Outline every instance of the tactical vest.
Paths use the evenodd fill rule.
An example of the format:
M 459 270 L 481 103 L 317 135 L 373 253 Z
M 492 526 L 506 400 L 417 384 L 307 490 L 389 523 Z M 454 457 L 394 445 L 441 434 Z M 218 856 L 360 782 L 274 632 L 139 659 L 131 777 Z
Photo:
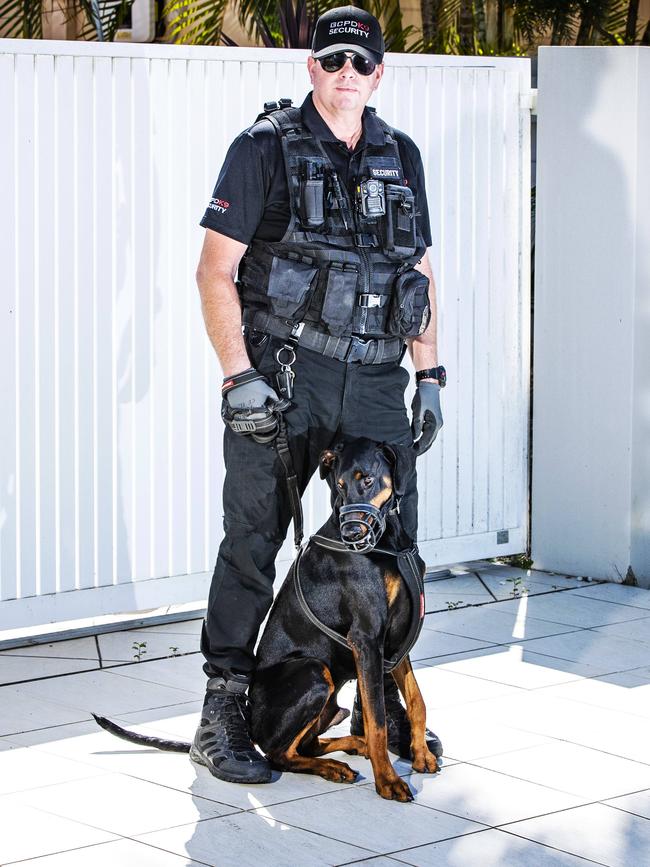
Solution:
M 238 288 L 245 312 L 261 310 L 294 324 L 302 322 L 337 337 L 353 335 L 412 337 L 423 332 L 429 320 L 428 279 L 413 269 L 427 248 L 417 228 L 415 194 L 405 183 L 398 145 L 393 130 L 377 117 L 385 138 L 382 146 L 366 146 L 353 191 L 345 188 L 319 140 L 304 126 L 299 108 L 286 107 L 260 115 L 272 123 L 280 139 L 289 192 L 290 220 L 284 236 L 278 243 L 254 239 L 240 263 Z

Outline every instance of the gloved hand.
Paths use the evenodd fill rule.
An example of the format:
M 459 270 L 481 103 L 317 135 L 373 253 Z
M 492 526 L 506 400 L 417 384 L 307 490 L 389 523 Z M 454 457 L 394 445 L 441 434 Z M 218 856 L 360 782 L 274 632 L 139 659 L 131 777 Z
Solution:
M 443 424 L 440 402 L 440 387 L 438 383 L 421 381 L 418 386 L 411 405 L 412 413 L 412 432 L 416 456 L 422 455 L 430 448 Z
M 269 385 L 265 378 L 255 368 L 250 368 L 224 380 L 222 387 L 222 418 L 234 433 L 245 436 L 250 435 L 257 442 L 266 444 L 272 442 L 276 437 L 280 427 L 278 414 L 287 409 L 290 404 L 288 400 L 280 399 L 275 391 Z
M 268 400 L 273 403 L 277 403 L 279 399 L 278 395 L 268 383 L 253 367 L 224 381 L 222 392 L 231 409 L 252 408 L 264 407 Z M 241 384 L 236 383 L 241 378 Z M 227 387 L 227 383 L 233 384 Z M 256 374 L 258 378 L 253 378 Z

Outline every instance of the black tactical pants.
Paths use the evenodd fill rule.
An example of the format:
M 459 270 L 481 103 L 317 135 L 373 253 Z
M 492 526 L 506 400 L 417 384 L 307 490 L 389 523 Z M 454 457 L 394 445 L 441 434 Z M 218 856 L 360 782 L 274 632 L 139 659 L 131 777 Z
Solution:
M 273 445 L 259 445 L 251 437 L 234 435 L 227 427 L 224 436 L 225 479 L 223 491 L 224 535 L 213 575 L 200 647 L 206 659 L 204 670 L 210 677 L 226 672 L 250 675 L 254 667 L 254 648 L 261 624 L 273 600 L 274 563 L 292 518 L 283 466 Z M 413 439 L 403 398 L 409 374 L 397 361 L 378 365 L 348 364 L 299 348 L 293 369 L 295 373 L 293 405 L 285 414 L 291 453 L 302 494 L 317 467 L 321 452 L 344 438 L 366 437 L 376 440 L 410 445 Z M 278 368 L 274 354 L 284 341 L 253 332 L 247 339 L 252 364 L 275 385 L 274 375 Z M 417 528 L 417 499 L 415 473 L 399 506 L 405 531 L 415 540 Z M 322 497 L 329 499 L 329 490 L 323 481 Z

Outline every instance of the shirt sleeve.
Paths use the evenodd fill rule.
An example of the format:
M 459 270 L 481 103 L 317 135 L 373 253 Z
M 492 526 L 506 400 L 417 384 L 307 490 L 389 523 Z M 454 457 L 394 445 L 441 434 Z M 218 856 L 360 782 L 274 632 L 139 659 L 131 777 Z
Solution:
M 416 144 L 409 137 L 402 133 L 400 147 L 402 161 L 407 178 L 411 187 L 415 191 L 417 210 L 417 220 L 419 230 L 427 247 L 432 246 L 432 241 L 425 181 L 424 170 L 420 152 Z
M 228 150 L 211 198 L 200 225 L 218 232 L 247 245 L 251 242 L 262 218 L 268 184 L 261 153 L 249 131 L 245 131 L 236 138 Z

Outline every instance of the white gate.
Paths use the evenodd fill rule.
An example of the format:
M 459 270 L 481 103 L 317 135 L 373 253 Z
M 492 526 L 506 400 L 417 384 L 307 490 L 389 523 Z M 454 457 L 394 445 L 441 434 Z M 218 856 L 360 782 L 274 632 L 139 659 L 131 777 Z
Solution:
M 0 40 L 0 260 L 2 271 L 0 325 L 0 626 L 5 628 L 204 599 L 221 533 L 222 456 L 218 365 L 203 328 L 194 274 L 203 234 L 198 225 L 229 141 L 251 123 L 265 99 L 287 96 L 301 102 L 308 89 L 304 51 Z M 527 539 L 529 356 L 529 64 L 528 60 L 391 55 L 375 105 L 386 120 L 409 133 L 423 151 L 433 237 L 432 260 L 439 293 L 440 360 L 448 367 L 450 385 L 443 394 L 445 425 L 440 438 L 419 465 L 421 547 L 429 566 L 524 550 Z M 307 529 L 317 527 L 328 507 L 324 485 L 315 481 L 305 497 Z

